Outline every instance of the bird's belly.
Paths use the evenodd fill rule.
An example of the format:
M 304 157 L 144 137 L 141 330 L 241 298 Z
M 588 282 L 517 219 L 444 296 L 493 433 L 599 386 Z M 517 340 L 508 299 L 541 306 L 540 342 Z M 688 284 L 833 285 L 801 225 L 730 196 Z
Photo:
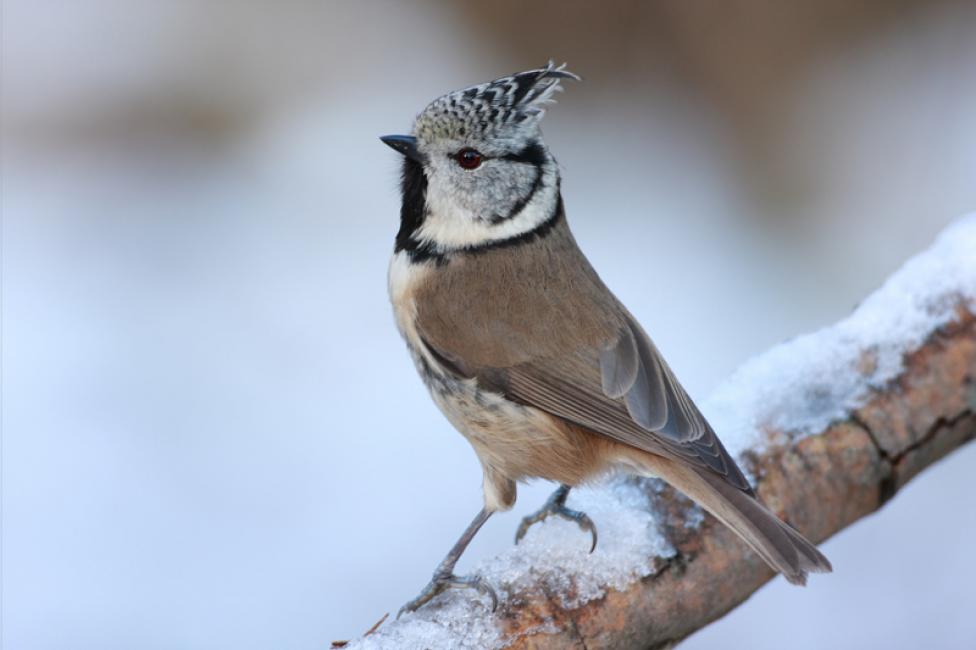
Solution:
M 537 439 L 545 437 L 547 418 L 541 418 L 535 410 L 513 402 L 502 395 L 481 389 L 474 379 L 462 379 L 437 366 L 408 343 L 409 348 L 418 371 L 435 403 L 449 421 L 471 442 L 482 461 L 499 469 L 513 464 L 507 458 L 517 450 L 536 443 Z
M 515 481 L 531 478 L 540 478 L 576 486 L 609 467 L 605 460 L 609 442 L 599 436 L 570 425 L 541 410 L 516 403 L 497 393 L 481 389 L 473 379 L 460 379 L 435 366 L 410 346 L 418 369 L 435 403 L 457 430 L 470 442 L 483 466 L 502 477 Z

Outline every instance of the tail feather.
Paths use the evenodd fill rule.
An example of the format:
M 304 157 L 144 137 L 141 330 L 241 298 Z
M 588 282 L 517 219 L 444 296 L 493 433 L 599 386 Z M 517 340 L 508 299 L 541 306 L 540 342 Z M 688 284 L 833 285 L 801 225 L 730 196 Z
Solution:
M 731 529 L 744 541 L 770 566 L 781 573 L 792 584 L 805 585 L 808 572 L 829 572 L 833 569 L 828 559 L 810 542 L 790 526 L 779 519 L 754 497 L 728 483 L 719 475 L 659 456 L 639 452 L 638 459 L 631 452 L 628 464 L 633 466 L 635 459 L 638 466 L 663 479 L 688 496 Z
M 801 585 L 806 584 L 807 572 L 831 572 L 832 567 L 829 561 L 815 546 L 789 525 L 779 519 L 755 498 L 724 482 L 721 477 L 705 474 L 700 477 L 711 487 L 716 498 L 714 502 L 700 504 L 707 510 L 715 510 L 714 514 L 735 532 L 772 567 L 781 572 L 790 583 Z

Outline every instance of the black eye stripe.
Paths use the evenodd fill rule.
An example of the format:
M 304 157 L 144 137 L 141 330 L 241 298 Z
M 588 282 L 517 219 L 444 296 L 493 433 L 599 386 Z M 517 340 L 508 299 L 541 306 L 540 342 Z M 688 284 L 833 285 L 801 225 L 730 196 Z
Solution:
M 540 167 L 544 165 L 548 159 L 548 157 L 545 147 L 538 141 L 533 141 L 517 152 L 509 153 L 499 156 L 495 156 L 487 155 L 479 151 L 469 148 L 462 149 L 452 154 L 448 154 L 448 157 L 455 160 L 460 160 L 461 156 L 466 152 L 471 151 L 479 155 L 482 163 L 489 160 L 506 160 L 526 164 L 530 164 L 536 167 Z
M 521 151 L 507 154 L 501 158 L 503 159 L 513 161 L 540 167 L 547 161 L 547 153 L 545 147 L 538 141 L 533 141 L 524 147 Z

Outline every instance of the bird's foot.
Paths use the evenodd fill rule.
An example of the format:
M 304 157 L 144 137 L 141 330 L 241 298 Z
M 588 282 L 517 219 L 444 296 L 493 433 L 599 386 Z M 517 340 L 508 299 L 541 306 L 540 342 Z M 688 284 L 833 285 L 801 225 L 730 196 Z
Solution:
M 590 551 L 591 554 L 596 548 L 598 536 L 594 522 L 583 512 L 571 509 L 565 506 L 565 501 L 569 491 L 568 487 L 564 486 L 558 489 L 547 501 L 543 507 L 536 512 L 523 518 L 516 533 L 515 541 L 517 545 L 532 525 L 540 522 L 551 516 L 557 516 L 575 522 L 582 530 L 590 532 L 592 540 Z
M 397 619 L 405 612 L 412 612 L 418 609 L 448 588 L 471 588 L 477 590 L 481 595 L 488 596 L 491 600 L 491 612 L 495 611 L 498 604 L 498 598 L 495 590 L 479 576 L 457 576 L 452 573 L 436 574 L 422 591 L 418 597 L 408 602 L 398 611 Z

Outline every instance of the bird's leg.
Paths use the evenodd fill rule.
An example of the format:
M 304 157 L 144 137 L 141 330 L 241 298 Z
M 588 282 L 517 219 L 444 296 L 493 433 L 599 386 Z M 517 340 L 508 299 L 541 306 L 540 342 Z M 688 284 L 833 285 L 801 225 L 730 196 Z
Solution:
M 549 498 L 540 510 L 524 518 L 520 524 L 515 537 L 516 545 L 523 538 L 531 525 L 538 523 L 553 515 L 573 521 L 582 529 L 591 533 L 592 541 L 590 552 L 596 549 L 597 541 L 597 532 L 594 523 L 585 513 L 567 508 L 565 502 L 571 489 L 569 485 L 562 484 Z
M 478 576 L 456 576 L 453 572 L 456 564 L 466 548 L 482 526 L 493 513 L 486 509 L 482 509 L 436 569 L 431 580 L 418 597 L 405 604 L 398 612 L 398 618 L 405 612 L 413 612 L 425 604 L 447 588 L 467 587 L 476 589 L 479 593 L 489 596 L 492 602 L 492 612 L 497 608 L 498 599 L 494 590 Z

